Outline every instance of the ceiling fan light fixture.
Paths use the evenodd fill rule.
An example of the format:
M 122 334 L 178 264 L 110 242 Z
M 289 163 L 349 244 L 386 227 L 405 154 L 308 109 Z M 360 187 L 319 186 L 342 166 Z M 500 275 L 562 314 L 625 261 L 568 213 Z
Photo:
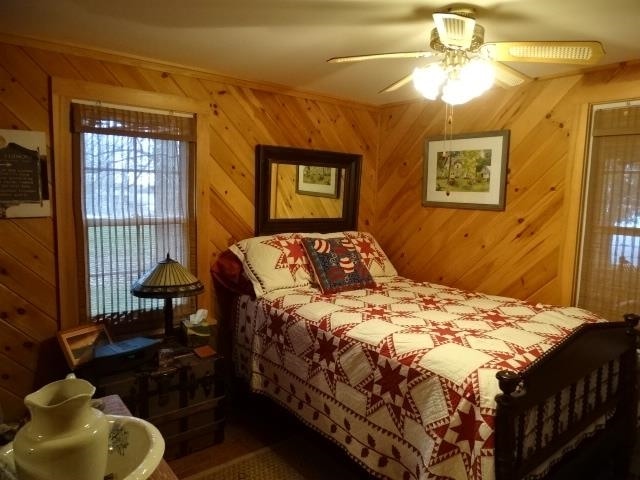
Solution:
M 479 96 L 493 86 L 495 78 L 495 73 L 493 67 L 488 61 L 476 57 L 471 60 L 461 68 L 460 75 L 469 88 L 476 92 L 475 96 Z
M 445 12 L 432 13 L 435 25 L 430 32 L 430 51 L 394 52 L 329 58 L 330 63 L 357 62 L 365 60 L 399 58 L 424 58 L 442 55 L 442 60 L 437 66 L 418 68 L 383 89 L 379 93 L 394 91 L 413 81 L 415 87 L 425 98 L 434 100 L 442 95 L 443 101 L 452 104 L 463 103 L 481 94 L 494 84 L 507 88 L 519 85 L 532 79 L 523 73 L 503 62 L 528 62 L 591 65 L 598 63 L 605 53 L 601 42 L 592 40 L 584 41 L 518 41 L 484 42 L 484 27 L 476 22 L 474 8 L 467 5 L 458 4 L 447 8 Z
M 413 76 L 414 87 L 426 98 L 430 100 L 436 100 L 440 94 L 440 91 L 443 84 L 447 79 L 447 74 L 442 65 L 438 63 L 439 64 L 433 64 L 427 67 L 418 68 L 414 69 Z
M 468 84 L 459 78 L 457 79 L 450 79 L 443 85 L 442 92 L 442 101 L 450 105 L 457 105 L 466 103 L 475 97 L 474 92 L 470 89 Z
M 459 61 L 451 61 L 450 57 L 443 62 L 414 70 L 413 77 L 414 86 L 426 99 L 435 100 L 442 94 L 441 99 L 446 103 L 453 105 L 463 104 L 480 95 L 490 88 L 494 81 L 494 71 L 490 63 L 480 58 L 473 58 L 460 65 Z

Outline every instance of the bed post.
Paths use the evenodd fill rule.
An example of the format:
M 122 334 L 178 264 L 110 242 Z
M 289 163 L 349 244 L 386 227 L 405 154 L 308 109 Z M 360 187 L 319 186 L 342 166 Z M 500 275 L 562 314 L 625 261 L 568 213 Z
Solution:
M 626 352 L 622 360 L 621 373 L 624 376 L 620 378 L 620 384 L 624 391 L 619 407 L 624 429 L 622 443 L 624 447 L 619 451 L 624 452 L 632 452 L 636 439 L 637 434 L 638 402 L 638 383 L 637 360 L 637 345 L 635 350 Z M 636 314 L 630 313 L 624 315 L 624 320 L 627 325 L 627 334 L 633 336 L 636 343 L 638 334 L 636 328 L 640 320 L 640 316 Z M 615 463 L 620 472 L 616 472 L 622 478 L 627 475 L 631 457 L 631 453 L 622 455 L 622 460 Z
M 513 394 L 515 393 L 522 379 L 520 374 L 510 371 L 501 371 L 496 374 L 502 394 L 496 397 L 497 409 L 501 414 L 496 416 L 496 422 L 495 429 L 496 433 L 495 442 L 495 476 L 496 480 L 512 480 L 514 473 L 514 460 L 516 453 L 516 444 L 514 418 L 512 412 Z

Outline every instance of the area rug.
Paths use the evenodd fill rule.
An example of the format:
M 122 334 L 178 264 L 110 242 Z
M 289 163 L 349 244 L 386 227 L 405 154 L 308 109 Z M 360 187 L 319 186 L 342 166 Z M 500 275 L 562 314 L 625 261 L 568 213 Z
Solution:
M 323 451 L 304 437 L 294 437 L 276 444 L 250 453 L 223 464 L 185 478 L 184 480 L 302 480 L 350 479 L 362 478 L 361 474 L 353 476 L 358 470 L 356 466 L 347 461 L 338 461 L 327 452 Z

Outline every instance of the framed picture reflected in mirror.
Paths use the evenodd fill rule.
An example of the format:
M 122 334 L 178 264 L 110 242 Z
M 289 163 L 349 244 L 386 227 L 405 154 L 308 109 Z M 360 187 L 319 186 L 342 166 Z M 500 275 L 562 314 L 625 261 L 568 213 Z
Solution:
M 301 194 L 334 198 L 338 198 L 340 194 L 339 188 L 340 184 L 340 169 L 334 167 L 330 167 L 306 165 L 298 165 L 296 179 L 296 193 Z

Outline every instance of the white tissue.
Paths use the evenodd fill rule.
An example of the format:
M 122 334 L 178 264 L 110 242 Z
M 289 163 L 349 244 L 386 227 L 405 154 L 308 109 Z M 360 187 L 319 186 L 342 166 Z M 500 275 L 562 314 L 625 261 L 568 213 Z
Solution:
M 189 323 L 193 325 L 197 325 L 207 318 L 208 314 L 208 310 L 206 309 L 198 309 L 195 313 L 190 315 L 189 319 Z

